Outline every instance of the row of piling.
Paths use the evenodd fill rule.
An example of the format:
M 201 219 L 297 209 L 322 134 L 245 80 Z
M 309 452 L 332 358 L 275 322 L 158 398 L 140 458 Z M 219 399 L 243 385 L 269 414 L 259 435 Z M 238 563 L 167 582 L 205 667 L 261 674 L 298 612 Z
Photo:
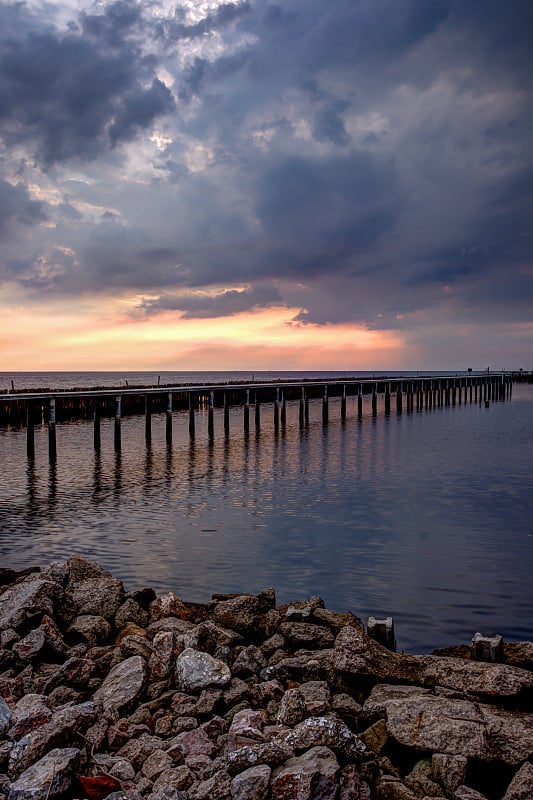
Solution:
M 357 418 L 363 417 L 363 399 L 370 394 L 371 412 L 374 417 L 378 412 L 378 396 L 383 395 L 384 414 L 390 414 L 393 404 L 397 413 L 418 411 L 470 403 L 486 403 L 511 399 L 513 382 L 522 378 L 524 374 L 502 373 L 503 374 L 466 377 L 423 378 L 385 381 L 307 383 L 230 387 L 219 385 L 208 388 L 173 387 L 169 390 L 131 390 L 114 393 L 106 392 L 70 392 L 54 395 L 30 394 L 0 400 L 0 424 L 2 424 L 2 405 L 7 406 L 9 401 L 24 404 L 28 459 L 35 456 L 34 428 L 38 409 L 43 423 L 48 423 L 48 446 L 50 462 L 57 458 L 57 443 L 56 432 L 58 403 L 67 405 L 75 398 L 84 398 L 84 415 L 89 402 L 92 407 L 94 449 L 99 450 L 101 446 L 100 419 L 109 415 L 110 402 L 114 403 L 114 450 L 121 451 L 121 424 L 123 416 L 123 400 L 135 397 L 137 409 L 141 400 L 145 421 L 145 440 L 150 444 L 152 435 L 152 413 L 166 410 L 166 443 L 171 446 L 173 434 L 173 413 L 187 405 L 189 436 L 194 439 L 196 431 L 196 408 L 207 407 L 207 434 L 211 441 L 215 435 L 215 405 L 223 407 L 223 427 L 225 436 L 230 434 L 230 405 L 240 404 L 244 407 L 243 428 L 245 435 L 250 432 L 251 416 L 256 430 L 261 428 L 262 403 L 273 402 L 273 425 L 276 432 L 286 427 L 288 400 L 299 399 L 299 423 L 301 427 L 309 426 L 309 400 L 322 396 L 322 423 L 327 426 L 329 419 L 329 398 L 340 396 L 341 422 L 346 422 L 348 390 L 357 403 Z

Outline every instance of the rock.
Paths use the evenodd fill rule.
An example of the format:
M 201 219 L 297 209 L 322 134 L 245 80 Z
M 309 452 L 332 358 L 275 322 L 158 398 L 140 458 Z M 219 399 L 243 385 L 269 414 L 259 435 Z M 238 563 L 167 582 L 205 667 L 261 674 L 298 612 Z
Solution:
M 297 752 L 316 746 L 324 746 L 338 751 L 351 758 L 358 759 L 366 749 L 364 745 L 339 718 L 321 717 L 310 717 L 300 723 L 287 735 L 286 740 Z
M 149 780 L 154 781 L 160 776 L 163 771 L 174 767 L 174 763 L 170 756 L 163 750 L 159 749 L 154 751 L 150 755 L 145 761 L 142 767 L 142 772 Z
M 271 782 L 272 796 L 273 800 L 335 800 L 338 796 L 340 767 L 334 754 L 329 748 L 318 746 L 297 757 L 291 758 L 282 766 L 275 769 L 272 774 Z
M 191 786 L 194 781 L 194 777 L 189 767 L 185 765 L 170 768 L 163 771 L 155 782 L 153 788 L 153 792 L 162 791 L 167 787 L 171 787 L 176 790 L 185 791 Z M 187 797 L 184 793 L 183 797 Z
M 0 630 L 11 628 L 17 631 L 28 621 L 46 614 L 53 617 L 55 605 L 62 593 L 61 587 L 53 581 L 43 579 L 36 573 L 4 591 L 0 596 Z
M 341 770 L 339 800 L 371 800 L 371 795 L 370 786 L 363 779 L 358 771 L 358 768 L 353 764 L 349 764 Z
M 16 705 L 13 711 L 11 728 L 9 730 L 8 735 L 11 739 L 16 740 L 29 733 L 33 730 L 48 722 L 52 716 L 52 712 L 47 703 L 47 699 L 44 695 L 36 694 L 27 694 Z
M 236 713 L 233 718 L 229 731 L 230 734 L 236 736 L 242 736 L 259 741 L 263 741 L 264 737 L 262 732 L 265 722 L 261 712 L 247 708 Z
M 240 652 L 233 665 L 232 669 L 232 673 L 237 676 L 242 676 L 259 675 L 261 671 L 268 665 L 265 657 L 260 649 L 254 645 L 245 648 Z
M 178 656 L 176 663 L 176 682 L 181 691 L 186 692 L 202 690 L 210 686 L 219 687 L 225 687 L 230 683 L 232 675 L 229 668 L 225 663 L 214 658 L 208 654 L 188 648 Z
M 237 749 L 226 752 L 226 763 L 229 774 L 239 773 L 252 766 L 259 764 L 266 764 L 270 766 L 276 766 L 284 762 L 288 759 L 294 756 L 294 748 L 283 738 L 257 744 L 244 746 Z
M 165 680 L 170 677 L 174 663 L 178 650 L 175 633 L 171 631 L 163 631 L 155 634 L 152 644 L 152 652 L 149 658 L 148 666 L 150 681 Z
M 237 632 L 243 635 L 252 634 L 258 630 L 258 619 L 260 603 L 257 597 L 250 595 L 240 595 L 240 596 L 224 601 L 216 603 L 211 613 L 214 622 L 221 626 Z
M 117 610 L 114 621 L 116 629 L 122 629 L 127 622 L 133 622 L 143 629 L 149 623 L 149 614 L 140 605 L 140 604 L 131 598 L 127 598 L 121 606 Z
M 404 781 L 406 786 L 414 791 L 417 796 L 422 797 L 428 796 L 435 797 L 442 797 L 442 793 L 441 789 L 432 779 L 432 765 L 430 759 L 424 759 L 417 762 L 409 774 L 405 776 Z
M 299 688 L 294 688 L 286 691 L 282 697 L 277 718 L 278 724 L 284 725 L 293 726 L 305 719 L 306 713 L 306 707 L 304 698 Z
M 384 776 L 381 782 L 377 787 L 376 792 L 376 796 L 377 800 L 417 800 L 417 796 L 407 787 L 400 781 L 396 779 L 386 780 Z
M 60 708 L 54 712 L 50 720 L 32 731 L 20 739 L 12 750 L 8 769 L 11 776 L 17 776 L 37 760 L 42 758 L 46 752 L 60 745 L 69 745 L 79 742 L 80 738 L 78 734 L 83 732 L 96 717 L 99 708 L 94 702 L 86 702 L 78 705 Z
M 154 599 L 149 606 L 149 619 L 151 624 L 168 617 L 176 617 L 179 619 L 187 621 L 193 619 L 194 615 L 187 606 L 183 603 L 182 599 L 173 592 L 168 592 Z
M 502 800 L 531 800 L 533 797 L 533 763 L 525 762 L 515 775 L 510 783 Z
M 12 646 L 12 650 L 21 661 L 31 661 L 40 658 L 47 657 L 55 660 L 59 656 L 63 656 L 66 651 L 66 646 L 64 642 L 60 631 L 55 623 L 46 613 L 42 618 L 41 625 L 37 628 L 31 631 L 23 638 Z
M 124 599 L 124 589 L 121 581 L 113 577 L 101 566 L 79 555 L 73 555 L 68 560 L 69 575 L 66 588 L 70 595 L 78 615 L 90 615 L 101 616 L 108 620 L 113 618 Z
M 185 793 L 177 789 L 171 784 L 165 784 L 154 788 L 154 790 L 148 796 L 148 800 L 187 800 L 187 797 Z M 106 800 L 111 800 L 112 796 L 110 795 Z M 122 800 L 122 798 L 117 798 L 117 800 Z
M 165 742 L 158 737 L 145 734 L 136 739 L 128 741 L 118 752 L 118 756 L 127 760 L 131 763 L 135 770 L 141 770 L 144 762 L 154 751 L 161 749 L 165 749 Z
M 189 756 L 194 755 L 203 755 L 212 756 L 215 752 L 215 747 L 204 729 L 199 728 L 181 733 L 173 739 L 173 747 L 179 746 L 185 759 Z
M 434 781 L 441 784 L 447 794 L 451 795 L 460 785 L 464 784 L 468 760 L 465 756 L 445 754 L 434 754 L 432 757 L 432 776 Z
M 334 642 L 334 634 L 327 628 L 322 626 L 304 622 L 286 622 L 281 624 L 280 631 L 286 640 L 294 647 L 327 648 L 332 646 Z
M 76 748 L 69 748 L 61 749 L 55 748 L 46 755 L 23 772 L 15 782 L 11 784 L 8 795 L 8 800 L 41 800 L 45 798 L 51 800 L 62 795 L 70 788 L 73 778 L 76 774 L 80 763 L 80 750 Z
M 215 708 L 220 704 L 222 696 L 222 691 L 217 689 L 207 688 L 202 691 L 199 698 L 194 707 L 194 713 L 199 717 L 209 716 L 215 713 Z
M 198 784 L 193 785 L 189 790 L 189 800 L 231 800 L 231 778 L 227 772 L 220 770 L 210 778 Z
M 266 765 L 257 765 L 259 766 L 249 768 L 233 778 L 231 782 L 230 789 L 232 800 L 269 800 L 270 795 L 269 784 L 271 773 L 271 768 Z
M 371 751 L 377 755 L 381 753 L 388 741 L 389 736 L 388 735 L 386 721 L 382 719 L 372 725 L 363 732 L 360 737 L 363 742 Z
M 49 694 L 58 686 L 65 684 L 80 688 L 87 688 L 90 679 L 95 669 L 95 663 L 91 660 L 84 658 L 80 658 L 73 656 L 65 661 L 61 666 L 54 670 L 46 682 L 43 689 L 45 694 Z
M 94 700 L 102 703 L 105 710 L 112 710 L 121 711 L 132 706 L 143 690 L 145 685 L 147 672 L 146 663 L 141 656 L 137 655 L 126 659 L 115 666 L 110 672 L 99 689 L 94 693 Z
M 10 708 L 2 697 L 0 695 L 0 736 L 3 736 L 10 726 L 12 717 Z
M 454 800 L 487 800 L 487 798 L 479 792 L 465 785 L 462 785 L 457 788 L 453 796 Z
M 304 703 L 306 716 L 317 716 L 326 712 L 329 707 L 331 700 L 331 692 L 326 681 L 311 680 L 304 683 L 299 687 Z
M 92 647 L 105 643 L 110 638 L 112 630 L 110 623 L 101 616 L 89 615 L 80 615 L 75 618 L 67 629 L 66 634 L 70 642 L 76 642 L 83 641 Z
M 132 635 L 128 635 L 121 639 L 120 646 L 120 651 L 124 657 L 128 657 L 137 655 L 142 657 L 144 660 L 149 661 L 153 653 L 153 646 L 144 636 Z
M 364 707 L 365 712 L 385 714 L 388 734 L 399 743 L 418 750 L 462 756 L 489 761 L 498 759 L 512 766 L 521 763 L 533 755 L 533 716 L 519 712 L 509 712 L 490 706 L 459 699 L 451 699 L 435 696 L 414 687 L 390 687 L 378 685 L 373 690 Z M 401 688 L 410 690 L 402 695 Z M 410 702 L 405 702 L 407 696 Z

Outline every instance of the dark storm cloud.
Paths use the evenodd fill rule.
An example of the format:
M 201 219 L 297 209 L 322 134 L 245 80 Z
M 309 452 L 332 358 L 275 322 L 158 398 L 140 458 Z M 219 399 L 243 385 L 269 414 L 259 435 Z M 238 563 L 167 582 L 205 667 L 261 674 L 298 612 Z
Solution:
M 227 290 L 214 295 L 163 295 L 156 299 L 145 299 L 138 309 L 148 315 L 167 310 L 184 312 L 184 318 L 211 318 L 234 315 L 246 311 L 259 308 L 266 308 L 284 304 L 278 291 L 272 287 L 253 287 L 242 290 Z
M 47 213 L 46 204 L 32 199 L 29 195 L 26 187 L 21 184 L 13 185 L 0 178 L 0 237 L 4 238 L 14 233 L 19 226 L 33 226 L 47 219 Z
M 4 8 L 2 14 L 6 33 L 0 38 L 0 137 L 9 146 L 26 143 L 30 150 L 45 166 L 72 158 L 91 159 L 118 143 L 131 140 L 139 130 L 147 127 L 159 116 L 173 110 L 174 103 L 171 93 L 155 76 L 155 59 L 142 54 L 133 34 L 139 34 L 140 12 L 135 4 L 119 2 L 110 4 L 101 15 L 81 15 L 80 24 L 60 30 L 51 26 L 36 31 L 35 21 L 24 7 Z
M 167 309 L 205 318 L 284 303 L 301 310 L 297 321 L 323 323 L 357 320 L 371 328 L 403 327 L 405 316 L 446 309 L 451 318 L 531 318 L 531 227 L 533 151 L 532 49 L 533 5 L 522 0 L 308 0 L 221 3 L 198 19 L 202 6 L 178 5 L 170 17 L 150 16 L 151 4 L 120 2 L 100 5 L 101 12 L 79 14 L 63 29 L 48 24 L 25 6 L 0 7 L 0 136 L 9 147 L 22 145 L 46 167 L 76 158 L 95 171 L 94 190 L 78 188 L 86 205 L 103 206 L 96 221 L 74 219 L 73 205 L 56 208 L 57 233 L 77 256 L 76 270 L 53 273 L 54 291 L 134 292 L 160 297 L 142 304 L 145 315 Z M 106 174 L 105 154 L 150 128 L 163 116 L 168 136 L 156 155 L 138 151 L 134 167 L 142 176 L 134 181 L 116 170 Z M 172 93 L 158 78 L 162 66 L 173 79 Z M 211 294 L 212 286 L 253 286 Z M 261 288 L 275 280 L 278 290 Z

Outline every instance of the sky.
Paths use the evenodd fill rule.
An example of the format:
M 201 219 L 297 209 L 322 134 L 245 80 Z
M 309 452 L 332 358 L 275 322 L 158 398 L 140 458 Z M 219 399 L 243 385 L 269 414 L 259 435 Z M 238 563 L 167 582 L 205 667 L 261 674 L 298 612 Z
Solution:
M 195 0 L 0 1 L 0 370 L 157 369 L 500 369 L 533 368 L 533 4 L 526 0 Z

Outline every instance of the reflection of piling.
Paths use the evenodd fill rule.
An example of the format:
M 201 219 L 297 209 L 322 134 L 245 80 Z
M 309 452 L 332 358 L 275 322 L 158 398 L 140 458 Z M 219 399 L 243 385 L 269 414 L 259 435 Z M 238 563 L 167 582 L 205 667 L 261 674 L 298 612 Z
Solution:
M 100 414 L 97 399 L 94 403 L 93 416 L 93 443 L 95 451 L 99 451 L 101 446 Z
M 151 443 L 152 434 L 151 427 L 151 408 L 150 397 L 147 395 L 145 395 L 145 440 L 147 444 Z
M 372 405 L 372 416 L 376 417 L 377 413 L 377 384 L 373 387 L 371 403 Z
M 397 414 L 401 414 L 402 412 L 402 383 L 400 382 L 397 388 L 396 397 L 396 408 Z
M 214 438 L 214 392 L 210 391 L 209 395 L 208 418 L 208 438 L 211 442 Z
M 33 405 L 29 400 L 26 405 L 26 418 L 27 434 L 26 438 L 27 444 L 27 456 L 29 459 L 33 459 L 35 455 L 34 430 L 33 411 Z
M 286 429 L 286 396 L 284 391 L 282 391 L 281 396 L 281 423 L 282 429 Z
M 122 399 L 121 396 L 117 396 L 116 399 L 115 424 L 114 425 L 114 448 L 115 452 L 120 452 L 121 448 L 121 403 Z
M 173 401 L 173 397 L 172 392 L 169 392 L 167 397 L 166 420 L 166 441 L 167 445 L 172 445 L 172 419 Z
M 391 402 L 391 384 L 389 383 L 385 387 L 384 406 L 385 414 L 390 416 Z
M 188 393 L 188 400 L 189 408 L 188 406 L 189 416 L 189 434 L 191 439 L 194 439 L 195 435 L 195 408 L 194 397 L 192 393 Z
M 327 385 L 325 385 L 324 390 L 322 406 L 322 419 L 323 425 L 327 425 L 329 420 L 328 396 Z
M 305 389 L 302 385 L 301 390 L 301 394 L 299 404 L 299 424 L 300 428 L 303 428 L 305 423 L 305 412 L 304 408 L 305 404 Z
M 358 418 L 361 419 L 363 414 L 363 402 L 362 385 L 359 385 L 358 390 Z
M 260 431 L 260 403 L 259 394 L 256 390 L 255 399 L 255 423 L 256 431 Z
M 243 425 L 245 434 L 249 434 L 249 415 L 250 397 L 250 393 L 248 388 L 246 391 L 246 397 L 244 409 L 244 420 Z M 226 396 L 225 398 L 225 404 L 226 402 Z M 229 420 L 229 414 L 228 417 Z
M 279 396 L 279 388 L 276 388 L 276 397 L 274 403 L 274 428 L 277 433 L 279 430 L 279 403 L 280 405 Z
M 346 385 L 343 385 L 342 389 L 341 408 L 341 421 L 344 422 L 346 421 Z
M 51 398 L 49 402 L 49 426 L 48 424 L 49 432 L 49 459 L 51 462 L 55 462 L 57 453 L 56 448 L 56 403 L 55 398 Z

